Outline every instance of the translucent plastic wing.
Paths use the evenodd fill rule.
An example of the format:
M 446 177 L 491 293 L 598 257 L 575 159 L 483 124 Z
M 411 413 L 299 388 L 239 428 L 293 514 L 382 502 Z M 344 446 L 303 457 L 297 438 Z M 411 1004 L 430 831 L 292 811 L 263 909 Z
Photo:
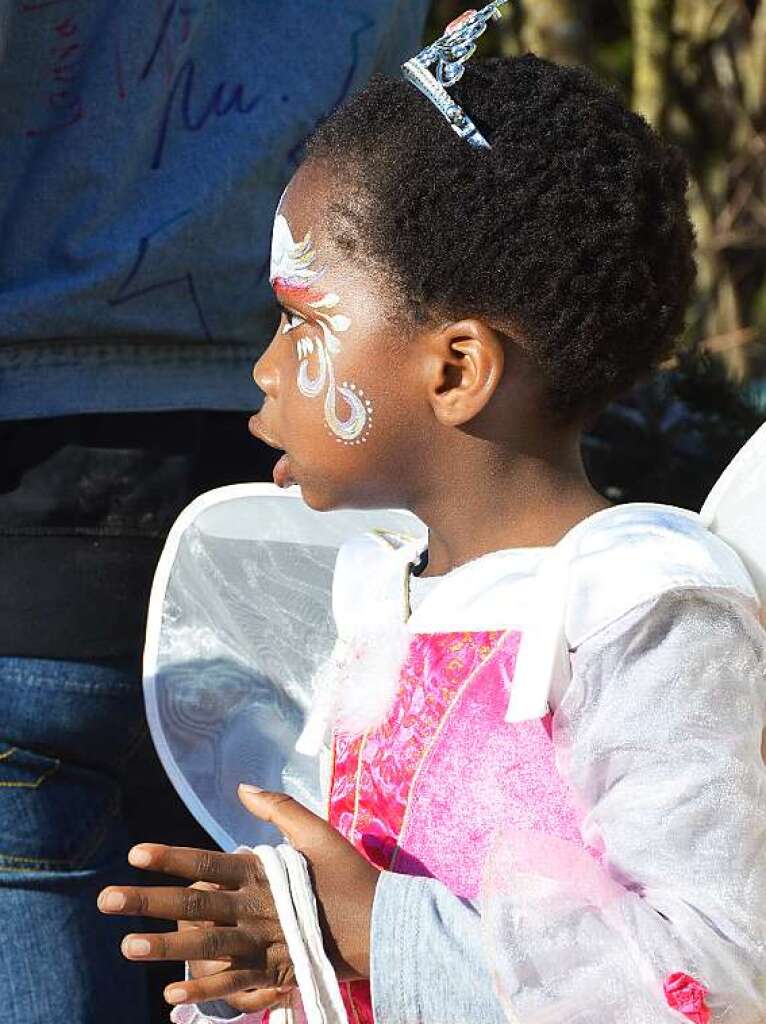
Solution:
M 704 504 L 700 514 L 705 525 L 737 551 L 753 580 L 761 601 L 763 622 L 766 605 L 766 425 L 763 425 L 738 453 L 718 480 Z
M 336 637 L 331 608 L 332 575 L 339 546 L 353 536 L 376 528 L 421 537 L 426 528 L 409 512 L 389 510 L 315 512 L 306 506 L 297 487 L 285 491 L 264 483 L 224 487 L 201 496 L 186 508 L 172 528 L 156 572 L 150 603 L 144 664 L 145 699 L 152 736 L 168 776 L 198 821 L 225 850 L 279 840 L 275 832 L 246 813 L 236 797 L 237 784 L 243 781 L 286 792 L 323 814 L 322 788 L 318 760 L 294 753 L 312 697 L 312 676 L 331 651 Z

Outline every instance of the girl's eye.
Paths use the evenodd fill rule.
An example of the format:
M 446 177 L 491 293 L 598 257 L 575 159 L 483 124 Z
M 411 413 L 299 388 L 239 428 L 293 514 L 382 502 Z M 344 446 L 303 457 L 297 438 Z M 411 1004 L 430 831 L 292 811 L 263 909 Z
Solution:
M 305 319 L 301 317 L 297 314 L 290 311 L 284 310 L 285 323 L 283 329 L 284 335 L 306 323 Z

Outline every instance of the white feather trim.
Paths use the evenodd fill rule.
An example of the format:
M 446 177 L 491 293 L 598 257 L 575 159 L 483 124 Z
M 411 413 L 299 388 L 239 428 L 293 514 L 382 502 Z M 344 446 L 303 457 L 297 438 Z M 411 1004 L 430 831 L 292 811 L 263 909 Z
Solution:
M 337 728 L 347 733 L 360 733 L 382 724 L 391 709 L 397 693 L 402 669 L 407 656 L 412 635 L 403 624 L 397 623 L 365 634 L 349 644 L 347 654 L 342 668 L 334 721 Z
M 300 754 L 317 755 L 330 727 L 354 734 L 376 727 L 384 721 L 396 697 L 401 671 L 407 656 L 411 635 L 403 623 L 368 631 L 351 639 L 338 639 L 330 656 L 318 669 L 313 680 L 314 699 L 306 725 L 295 747 Z

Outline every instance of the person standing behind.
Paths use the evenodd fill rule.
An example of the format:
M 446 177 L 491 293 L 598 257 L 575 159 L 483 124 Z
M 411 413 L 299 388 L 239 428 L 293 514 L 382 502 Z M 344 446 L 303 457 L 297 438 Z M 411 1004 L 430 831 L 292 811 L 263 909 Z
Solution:
M 135 834 L 161 835 L 168 844 L 202 841 L 166 784 L 158 764 L 148 759 L 138 667 L 149 584 L 166 530 L 184 504 L 209 486 L 270 477 L 271 455 L 247 436 L 244 412 L 261 404 L 249 369 L 271 336 L 276 317 L 267 283 L 272 208 L 299 160 L 303 142 L 323 118 L 378 70 L 391 72 L 418 44 L 428 4 L 423 0 L 261 0 L 208 4 L 185 0 L 144 0 L 128 5 L 70 0 L 19 0 L 3 17 L 0 135 L 3 231 L 0 242 L 0 894 L 9 941 L 0 945 L 0 996 L 9 1019 L 34 1024 L 60 1019 L 76 1024 L 149 1020 L 145 979 L 118 954 L 119 923 L 96 914 L 93 897 L 106 880 L 130 880 L 123 854 Z

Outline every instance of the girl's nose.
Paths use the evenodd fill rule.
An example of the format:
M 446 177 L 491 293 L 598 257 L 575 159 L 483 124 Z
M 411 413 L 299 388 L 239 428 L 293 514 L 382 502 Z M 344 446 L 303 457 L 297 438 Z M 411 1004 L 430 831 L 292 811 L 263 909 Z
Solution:
M 253 378 L 256 384 L 263 392 L 267 397 L 276 398 L 279 388 L 279 374 L 274 361 L 270 356 L 270 349 L 267 349 L 253 367 Z

